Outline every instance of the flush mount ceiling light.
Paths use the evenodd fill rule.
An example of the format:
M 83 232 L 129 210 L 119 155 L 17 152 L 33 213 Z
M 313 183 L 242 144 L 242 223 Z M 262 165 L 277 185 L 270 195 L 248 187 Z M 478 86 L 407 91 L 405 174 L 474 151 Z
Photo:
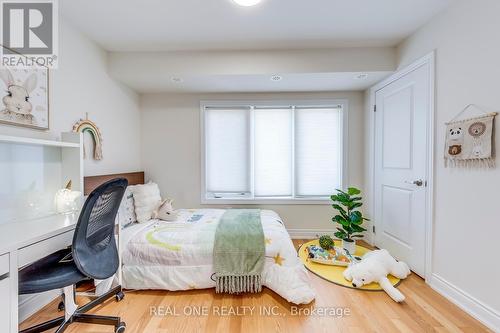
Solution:
M 283 78 L 282 76 L 278 75 L 272 75 L 270 79 L 272 81 L 277 82 L 282 80 Z
M 232 0 L 238 5 L 247 7 L 256 5 L 262 1 L 260 0 Z

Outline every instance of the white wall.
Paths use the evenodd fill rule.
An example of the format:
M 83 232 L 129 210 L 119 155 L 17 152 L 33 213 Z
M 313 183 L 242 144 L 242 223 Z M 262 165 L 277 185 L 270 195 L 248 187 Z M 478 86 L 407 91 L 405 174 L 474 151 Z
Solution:
M 85 175 L 92 175 L 140 170 L 140 137 L 139 130 L 140 116 L 138 95 L 114 80 L 107 73 L 107 54 L 94 43 L 81 34 L 67 23 L 61 20 L 59 28 L 60 32 L 60 41 L 59 68 L 50 72 L 50 130 L 46 132 L 5 125 L 0 125 L 0 134 L 54 139 L 59 138 L 61 132 L 71 131 L 73 124 L 81 118 L 85 118 L 85 113 L 89 112 L 89 118 L 97 124 L 103 134 L 103 148 L 104 160 L 97 161 L 87 158 L 85 162 Z M 90 137 L 86 137 L 87 156 L 92 154 L 91 142 Z
M 435 284 L 464 305 L 478 317 L 500 331 L 500 271 L 498 241 L 500 234 L 500 210 L 499 201 L 500 169 L 449 169 L 444 167 L 442 155 L 445 135 L 445 122 L 450 120 L 469 103 L 475 103 L 491 110 L 500 110 L 500 46 L 499 42 L 500 24 L 500 0 L 460 0 L 447 11 L 435 18 L 403 43 L 398 48 L 399 66 L 401 67 L 435 49 L 437 53 L 436 74 L 436 99 L 435 200 L 433 279 Z M 498 152 L 500 145 L 500 135 L 496 135 L 495 143 Z
M 363 187 L 363 94 L 359 92 L 341 92 L 337 93 L 293 93 L 271 94 L 210 94 L 206 95 L 188 94 L 153 94 L 141 96 L 142 124 L 142 159 L 147 178 L 159 183 L 163 196 L 168 196 L 175 199 L 175 206 L 179 208 L 200 207 L 201 180 L 200 123 L 200 100 L 221 100 L 228 99 L 239 100 L 302 99 L 321 98 L 325 99 L 338 98 L 345 98 L 349 100 L 349 185 Z M 329 205 L 284 205 L 262 206 L 276 211 L 284 218 L 286 226 L 290 230 L 298 229 L 319 230 L 335 230 L 331 219 L 334 214 L 333 208 Z

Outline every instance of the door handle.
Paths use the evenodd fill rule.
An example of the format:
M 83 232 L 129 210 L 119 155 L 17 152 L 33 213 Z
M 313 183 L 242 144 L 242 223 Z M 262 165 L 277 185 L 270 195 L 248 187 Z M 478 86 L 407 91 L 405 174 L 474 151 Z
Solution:
M 415 185 L 419 187 L 423 186 L 424 185 L 424 181 L 421 179 L 417 179 L 419 180 L 410 181 L 412 182 L 406 181 L 405 182 L 405 183 Z

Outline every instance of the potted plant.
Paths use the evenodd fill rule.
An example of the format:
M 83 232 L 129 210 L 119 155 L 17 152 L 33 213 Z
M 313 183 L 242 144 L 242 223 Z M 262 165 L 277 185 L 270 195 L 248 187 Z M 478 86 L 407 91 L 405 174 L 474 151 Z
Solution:
M 332 221 L 338 224 L 337 231 L 334 235 L 338 238 L 342 240 L 342 247 L 348 251 L 351 255 L 355 253 L 356 245 L 355 239 L 364 237 L 362 233 L 367 230 L 362 227 L 363 221 L 369 221 L 369 219 L 363 217 L 362 213 L 358 210 L 356 210 L 362 206 L 361 190 L 353 187 L 349 187 L 346 192 L 337 189 L 337 193 L 331 196 L 333 203 L 332 207 L 340 213 L 332 218 Z

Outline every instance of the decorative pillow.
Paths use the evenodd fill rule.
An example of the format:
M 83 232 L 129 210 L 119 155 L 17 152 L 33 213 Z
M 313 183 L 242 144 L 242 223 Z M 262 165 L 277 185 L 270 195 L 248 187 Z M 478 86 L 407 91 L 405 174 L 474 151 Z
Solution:
M 167 221 L 173 221 L 177 220 L 178 214 L 178 213 L 174 211 L 172 204 L 173 200 L 171 199 L 166 199 L 160 202 L 160 203 L 153 212 L 152 214 L 152 218 Z
M 160 191 L 158 185 L 155 183 L 149 182 L 148 184 L 131 186 L 130 187 L 133 194 L 135 209 L 136 216 L 139 223 L 143 223 L 150 220 L 153 212 L 158 205 L 161 200 Z
M 133 223 L 137 222 L 137 217 L 135 211 L 134 198 L 130 186 L 126 190 L 123 197 L 122 202 L 119 209 L 120 221 L 121 225 L 124 226 Z

